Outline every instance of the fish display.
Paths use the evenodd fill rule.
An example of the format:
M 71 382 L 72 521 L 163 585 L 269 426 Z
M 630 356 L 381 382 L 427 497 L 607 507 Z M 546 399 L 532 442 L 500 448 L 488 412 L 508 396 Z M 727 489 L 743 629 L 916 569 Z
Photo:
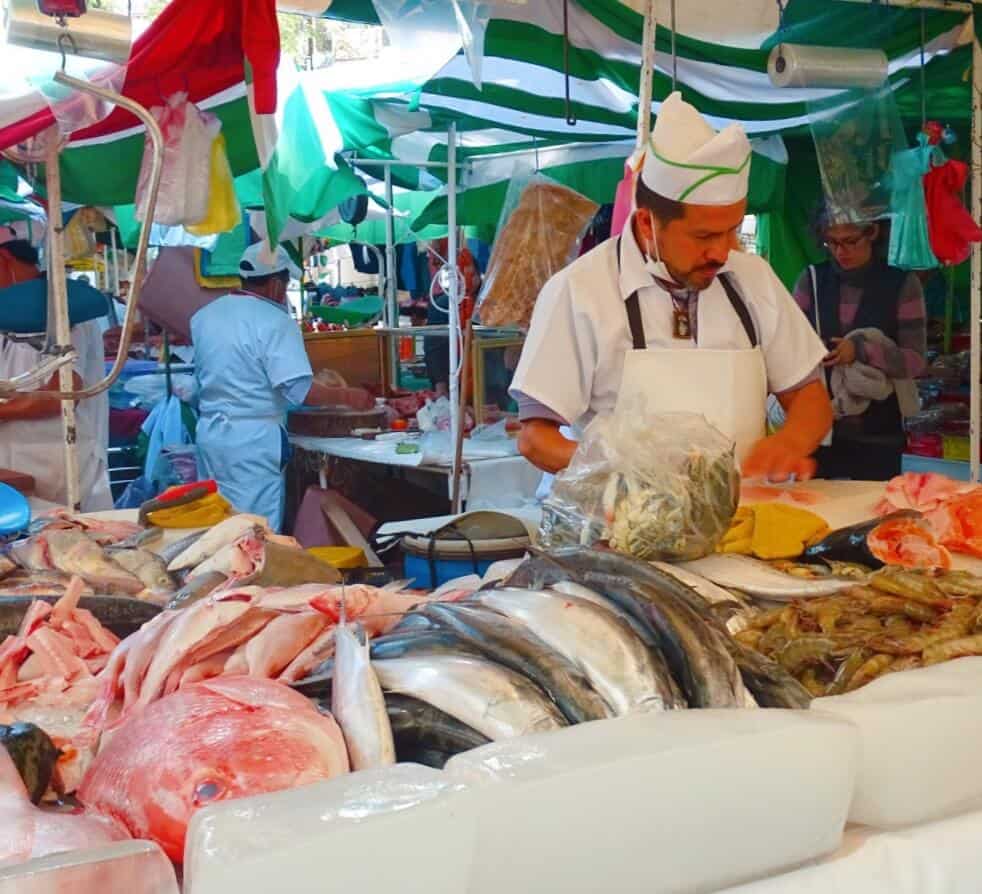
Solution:
M 172 573 L 197 567 L 212 557 L 223 548 L 234 543 L 244 535 L 255 530 L 268 530 L 268 523 L 262 516 L 239 514 L 230 517 L 204 532 L 188 537 L 189 542 L 173 556 L 167 555 L 167 570 Z
M 900 510 L 914 510 L 924 513 L 929 513 L 941 507 L 951 499 L 979 490 L 979 485 L 954 480 L 946 476 L 934 473 L 922 473 L 908 472 L 894 478 L 887 484 L 884 497 L 876 507 L 877 515 L 888 515 Z
M 684 569 L 708 579 L 720 586 L 763 599 L 777 602 L 820 597 L 847 590 L 856 585 L 854 580 L 843 580 L 833 575 L 800 577 L 785 573 L 762 561 L 743 556 L 730 554 L 716 554 L 681 565 Z
M 175 588 L 175 581 L 168 572 L 165 564 L 161 558 L 154 553 L 141 547 L 121 548 L 107 548 L 107 554 L 114 562 L 139 579 L 146 589 L 155 594 L 171 594 Z
M 402 761 L 420 762 L 441 770 L 451 756 L 489 743 L 491 739 L 443 711 L 423 701 L 396 693 L 386 693 L 385 701 L 398 759 Z
M 4 748 L 0 748 L 0 868 L 12 866 L 30 860 L 61 852 L 98 847 L 129 838 L 125 829 L 111 819 L 77 810 L 69 812 L 35 806 L 32 802 L 17 767 Z
M 335 777 L 349 771 L 348 757 L 342 734 L 333 718 L 319 712 L 310 701 L 278 682 L 247 677 L 225 677 L 192 684 L 156 702 L 124 722 L 101 749 L 77 794 L 84 807 L 121 823 L 134 837 L 156 841 L 175 864 L 182 862 L 187 825 L 194 811 L 205 805 L 244 796 L 277 791 Z
M 965 574 L 940 575 L 887 567 L 870 577 L 869 586 L 855 586 L 843 593 L 790 604 L 762 612 L 751 618 L 746 629 L 733 637 L 736 642 L 779 664 L 785 671 L 795 677 L 812 696 L 834 695 L 850 692 L 884 675 L 970 655 L 982 655 L 982 582 Z
M 557 729 L 567 725 L 559 711 L 546 695 L 526 678 L 497 664 L 485 660 L 448 655 L 422 655 L 373 662 L 380 683 L 385 690 L 411 696 L 425 702 L 458 719 L 491 740 L 495 740 Z
M 383 693 L 370 659 L 368 641 L 363 628 L 342 623 L 334 630 L 335 664 L 332 693 L 332 711 L 343 732 L 352 770 L 368 769 L 386 766 L 395 762 L 396 756 L 393 734 Z

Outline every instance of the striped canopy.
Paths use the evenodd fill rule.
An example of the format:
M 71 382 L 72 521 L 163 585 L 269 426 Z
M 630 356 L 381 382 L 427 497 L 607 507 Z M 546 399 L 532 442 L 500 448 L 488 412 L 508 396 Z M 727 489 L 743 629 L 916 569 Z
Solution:
M 432 192 L 424 203 L 414 198 L 409 233 L 446 222 L 445 169 L 414 167 L 420 161 L 446 161 L 448 127 L 456 125 L 461 169 L 460 223 L 494 226 L 517 158 L 597 199 L 609 202 L 635 140 L 643 20 L 630 4 L 616 0 L 569 0 L 568 52 L 563 26 L 564 0 L 494 0 L 484 38 L 480 89 L 473 83 L 474 60 L 461 51 L 444 58 L 399 59 L 397 39 L 381 61 L 338 65 L 286 79 L 281 66 L 276 116 L 251 113 L 243 59 L 230 48 L 205 81 L 178 63 L 172 72 L 127 83 L 126 91 L 152 103 L 154 93 L 190 85 L 193 99 L 222 118 L 235 174 L 261 170 L 261 195 L 272 237 L 303 229 L 325 231 L 339 202 L 363 188 L 345 159 L 389 159 L 402 163 L 393 170 L 397 185 Z M 790 0 L 781 31 L 753 49 L 762 25 L 773 25 L 772 0 L 733 0 L 734 19 L 741 5 L 753 14 L 752 24 L 729 43 L 709 42 L 710 28 L 676 36 L 678 89 L 719 127 L 738 120 L 756 140 L 750 206 L 761 211 L 781 204 L 785 151 L 779 136 L 806 132 L 809 114 L 833 115 L 857 99 L 844 90 L 782 90 L 772 87 L 766 73 L 767 52 L 774 41 L 883 48 L 890 60 L 890 81 L 903 113 L 920 117 L 922 57 L 929 107 L 943 106 L 946 121 L 970 115 L 965 17 L 958 13 L 908 10 L 835 0 Z M 122 112 L 72 141 L 61 160 L 66 200 L 95 205 L 124 205 L 132 202 L 144 136 Z M 156 55 L 183 34 L 190 60 L 208 51 L 194 40 L 221 40 L 202 24 L 200 0 L 175 0 L 140 40 L 142 70 L 153 71 Z M 662 21 L 658 29 L 653 114 L 672 87 L 671 35 Z M 247 41 L 246 8 L 271 7 L 273 0 L 221 0 L 226 30 L 233 30 L 241 48 Z M 373 0 L 333 0 L 323 15 L 352 21 L 377 22 Z M 680 26 L 712 20 L 720 0 L 686 0 Z M 38 115 L 10 121 L 11 107 L 0 103 L 0 147 L 25 131 Z M 368 178 L 381 176 L 381 168 L 350 163 Z M 567 56 L 570 103 L 565 101 Z M 268 102 L 270 87 L 264 82 L 262 95 Z

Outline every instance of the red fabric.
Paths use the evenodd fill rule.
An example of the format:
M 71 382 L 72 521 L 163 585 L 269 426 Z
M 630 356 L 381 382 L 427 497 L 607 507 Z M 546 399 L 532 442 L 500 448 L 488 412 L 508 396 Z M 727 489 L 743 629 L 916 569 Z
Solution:
M 614 204 L 611 231 L 611 237 L 619 236 L 631 214 L 635 187 L 635 178 L 629 159 L 625 164 L 624 176 L 617 187 Z
M 165 96 L 178 91 L 188 91 L 192 101 L 199 102 L 245 80 L 245 59 L 251 67 L 257 112 L 270 115 L 276 110 L 276 72 L 279 61 L 279 34 L 274 0 L 172 0 L 155 21 L 135 42 L 128 63 L 124 94 L 148 108 L 160 104 Z M 46 109 L 0 131 L 0 150 L 36 135 L 55 122 L 51 111 Z M 132 127 L 138 123 L 130 113 L 117 108 L 105 120 L 72 135 L 74 140 L 96 137 Z
M 940 262 L 945 265 L 960 264 L 970 256 L 970 243 L 982 241 L 982 231 L 962 204 L 961 197 L 969 172 L 968 164 L 955 160 L 949 160 L 944 164 L 931 169 L 924 177 L 924 184 L 929 234 L 932 250 Z

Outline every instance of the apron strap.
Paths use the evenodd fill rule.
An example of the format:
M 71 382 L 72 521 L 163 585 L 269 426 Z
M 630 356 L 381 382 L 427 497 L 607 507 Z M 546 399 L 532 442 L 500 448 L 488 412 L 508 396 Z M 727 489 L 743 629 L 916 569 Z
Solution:
M 760 345 L 753 321 L 746 304 L 728 273 L 721 273 L 718 278 L 727 296 L 734 311 L 737 315 L 748 337 L 752 348 L 756 348 Z
M 639 302 L 639 293 L 635 290 L 625 301 L 625 306 L 634 350 L 646 350 L 647 344 Z M 616 252 L 618 268 L 618 274 L 621 270 L 621 257 L 622 237 L 618 236 Z

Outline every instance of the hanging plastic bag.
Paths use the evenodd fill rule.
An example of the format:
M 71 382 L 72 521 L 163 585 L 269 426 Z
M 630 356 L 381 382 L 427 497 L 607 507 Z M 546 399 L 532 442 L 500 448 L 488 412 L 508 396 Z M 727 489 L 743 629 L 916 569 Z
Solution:
M 149 479 L 153 480 L 160 454 L 164 447 L 189 444 L 190 438 L 183 421 L 180 399 L 173 395 L 156 405 L 145 421 L 142 429 L 149 439 L 147 454 L 144 466 L 144 475 Z
M 546 548 L 607 542 L 614 549 L 644 560 L 679 561 L 696 559 L 712 552 L 729 527 L 739 500 L 739 480 L 732 442 L 699 415 L 686 413 L 650 414 L 643 405 L 632 405 L 610 415 L 597 417 L 589 425 L 568 468 L 556 476 L 550 496 L 544 501 L 539 542 Z
M 523 172 L 513 175 L 500 217 L 498 231 L 478 302 L 480 323 L 490 326 L 528 326 L 538 294 L 549 278 L 574 259 L 583 236 L 599 207 L 594 201 L 526 167 Z
M 201 223 L 208 211 L 210 198 L 209 191 L 211 170 L 212 144 L 220 129 L 220 122 L 212 115 L 200 112 L 194 104 L 187 101 L 187 93 L 180 92 L 171 96 L 164 106 L 153 107 L 150 111 L 160 126 L 164 140 L 163 168 L 153 219 L 155 223 L 172 226 Z M 141 221 L 145 218 L 152 157 L 152 146 L 148 136 L 146 140 L 136 194 L 136 219 Z
M 228 232 L 238 226 L 241 220 L 241 211 L 234 187 L 233 176 L 227 155 L 224 135 L 219 133 L 212 142 L 210 172 L 209 202 L 206 215 L 199 223 L 187 224 L 185 228 L 191 235 L 202 236 Z

